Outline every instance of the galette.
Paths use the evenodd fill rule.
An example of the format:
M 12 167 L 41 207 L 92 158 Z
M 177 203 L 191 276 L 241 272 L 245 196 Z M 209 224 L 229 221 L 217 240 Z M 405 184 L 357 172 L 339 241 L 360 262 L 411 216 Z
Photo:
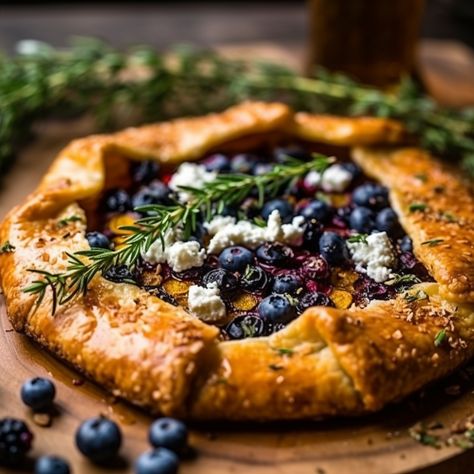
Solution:
M 349 118 L 296 113 L 281 103 L 246 102 L 216 114 L 127 129 L 116 134 L 91 136 L 74 141 L 58 155 L 39 187 L 6 217 L 0 229 L 0 275 L 9 319 L 15 327 L 113 393 L 152 412 L 192 419 L 277 420 L 360 414 L 378 410 L 457 368 L 474 355 L 474 200 L 470 184 L 425 151 L 405 145 L 411 139 L 399 122 L 369 117 Z

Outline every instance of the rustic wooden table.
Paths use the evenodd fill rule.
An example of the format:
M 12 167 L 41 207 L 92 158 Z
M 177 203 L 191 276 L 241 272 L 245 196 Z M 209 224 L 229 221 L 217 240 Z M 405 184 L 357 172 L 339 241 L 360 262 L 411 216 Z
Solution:
M 402 404 L 392 407 L 377 415 L 357 420 L 337 420 L 323 423 L 279 424 L 256 426 L 201 425 L 192 427 L 192 443 L 198 454 L 197 459 L 183 462 L 181 473 L 226 474 L 244 471 L 255 474 L 278 473 L 286 474 L 313 473 L 340 474 L 413 472 L 431 474 L 473 472 L 474 454 L 451 446 L 438 450 L 420 445 L 409 437 L 408 428 L 418 421 L 440 421 L 449 426 L 458 419 L 474 413 L 473 383 L 457 376 L 428 390 L 426 396 L 418 394 Z M 118 421 L 124 432 L 123 460 L 107 472 L 132 472 L 130 461 L 146 448 L 146 429 L 151 420 L 146 414 L 112 397 L 11 329 L 0 301 L 0 416 L 16 416 L 28 420 L 36 435 L 33 457 L 47 452 L 63 455 L 72 462 L 76 474 L 105 472 L 82 459 L 73 444 L 73 433 L 82 419 L 102 413 Z M 86 119 L 71 123 L 49 123 L 40 125 L 38 139 L 24 150 L 0 189 L 0 218 L 34 188 L 57 152 L 71 139 L 92 132 L 90 124 Z M 455 105 L 474 103 L 474 59 L 471 51 L 457 44 L 442 42 L 424 42 L 420 49 L 419 70 L 429 89 L 440 101 Z M 35 425 L 31 414 L 20 402 L 18 393 L 23 380 L 34 375 L 48 376 L 54 378 L 58 391 L 57 413 L 50 428 Z M 291 64 L 297 68 L 302 62 L 302 47 L 289 43 L 282 47 L 269 42 L 231 45 L 224 48 L 227 54 L 238 56 L 266 57 Z M 446 386 L 461 385 L 460 394 L 454 395 Z M 0 45 L 2 40 L 2 21 L 0 17 Z

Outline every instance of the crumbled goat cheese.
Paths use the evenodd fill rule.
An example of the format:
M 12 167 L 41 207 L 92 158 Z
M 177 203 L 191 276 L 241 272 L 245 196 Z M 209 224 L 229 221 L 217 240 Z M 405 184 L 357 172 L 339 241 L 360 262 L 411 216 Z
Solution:
M 205 183 L 212 181 L 216 178 L 217 174 L 216 172 L 210 172 L 206 170 L 205 166 L 199 164 L 186 162 L 181 164 L 177 170 L 173 175 L 169 183 L 169 187 L 174 191 L 178 192 L 178 197 L 181 202 L 186 202 L 191 198 L 191 194 L 189 192 L 179 189 L 180 186 L 185 186 L 197 188 L 202 188 Z
M 312 171 L 311 171 L 305 176 L 304 181 L 305 186 L 312 188 L 319 186 L 321 182 L 322 177 L 321 173 L 318 172 L 314 170 Z
M 235 224 L 236 220 L 233 216 L 228 216 L 216 215 L 210 222 L 206 222 L 203 224 L 205 229 L 207 230 L 210 235 L 215 235 L 219 231 L 231 224 Z
M 194 267 L 201 267 L 204 263 L 206 255 L 205 249 L 201 249 L 200 244 L 196 241 L 190 241 L 188 242 L 177 242 L 165 249 L 165 251 L 167 262 L 173 270 L 173 271 L 180 272 L 187 270 Z
M 173 271 L 179 272 L 203 265 L 206 255 L 205 249 L 201 249 L 200 244 L 195 241 L 184 242 L 177 240 L 180 233 L 169 229 L 164 236 L 164 248 L 161 239 L 157 239 L 143 256 L 145 260 L 154 263 L 168 263 Z
M 323 190 L 330 192 L 342 192 L 348 187 L 351 182 L 353 177 L 351 173 L 342 166 L 338 164 L 335 164 L 326 169 L 323 174 L 321 179 L 321 183 Z
M 215 282 L 203 287 L 196 285 L 190 286 L 188 296 L 188 309 L 193 315 L 206 322 L 215 322 L 223 319 L 226 315 L 226 308 L 224 303 L 220 296 L 220 291 Z
M 243 245 L 250 248 L 255 248 L 267 241 L 272 242 L 276 241 L 293 245 L 299 244 L 304 232 L 304 218 L 301 216 L 294 217 L 291 224 L 282 224 L 281 217 L 278 210 L 274 210 L 269 216 L 266 227 L 260 227 L 249 221 L 240 221 L 236 222 L 235 219 L 224 221 L 220 218 L 217 222 L 215 217 L 207 226 L 208 231 L 213 236 L 209 243 L 208 250 L 209 253 L 217 253 L 229 246 L 236 245 Z
M 366 272 L 369 277 L 379 283 L 383 282 L 390 278 L 393 274 L 391 267 L 395 262 L 395 255 L 390 241 L 385 231 L 367 235 L 366 242 L 346 242 L 353 260 L 356 265 L 356 270 L 360 272 Z

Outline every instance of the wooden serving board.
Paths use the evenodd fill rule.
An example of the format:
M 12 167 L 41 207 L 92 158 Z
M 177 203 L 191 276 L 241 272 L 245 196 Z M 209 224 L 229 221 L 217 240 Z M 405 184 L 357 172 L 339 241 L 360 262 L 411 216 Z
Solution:
M 398 405 L 393 406 L 378 414 L 356 419 L 306 422 L 302 423 L 275 423 L 262 425 L 204 424 L 191 426 L 191 443 L 196 453 L 195 458 L 183 462 L 180 472 L 184 474 L 227 474 L 244 472 L 254 474 L 278 473 L 283 474 L 370 474 L 411 472 L 436 474 L 445 473 L 455 474 L 473 472 L 474 450 L 465 452 L 455 447 L 434 448 L 420 445 L 409 436 L 408 429 L 419 421 L 440 422 L 449 427 L 458 420 L 474 414 L 474 382 L 459 374 Z M 134 457 L 149 448 L 146 439 L 151 418 L 144 413 L 113 397 L 43 350 L 24 336 L 13 331 L 7 319 L 4 305 L 0 296 L 0 417 L 13 416 L 27 420 L 35 435 L 33 457 L 44 454 L 57 454 L 65 457 L 72 463 L 75 474 L 107 472 L 127 473 L 133 471 L 132 465 Z M 24 150 L 15 166 L 0 186 L 0 219 L 35 187 L 56 154 L 69 140 L 92 132 L 91 123 L 86 119 L 70 123 L 47 123 L 38 130 L 39 139 Z M 82 420 L 101 414 L 108 416 L 120 423 L 124 437 L 121 460 L 106 470 L 94 466 L 82 457 L 74 446 L 74 433 Z M 57 389 L 57 402 L 51 427 L 42 427 L 35 424 L 32 414 L 20 401 L 19 392 L 22 383 L 31 376 L 47 376 L 55 381 Z M 0 473 L 9 472 L 0 467 Z

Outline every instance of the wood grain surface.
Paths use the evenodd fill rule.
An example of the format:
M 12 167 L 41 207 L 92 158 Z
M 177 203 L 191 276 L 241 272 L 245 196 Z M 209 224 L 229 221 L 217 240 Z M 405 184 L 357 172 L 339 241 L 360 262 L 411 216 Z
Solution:
M 261 425 L 210 424 L 191 426 L 191 443 L 196 453 L 195 458 L 183 462 L 180 472 L 184 474 L 227 474 L 244 472 L 255 474 L 279 473 L 284 474 L 368 474 L 413 472 L 431 474 L 473 472 L 474 451 L 463 452 L 455 447 L 432 448 L 420 445 L 409 436 L 408 429 L 419 421 L 441 422 L 448 427 L 460 419 L 474 414 L 474 383 L 463 371 L 398 405 L 390 407 L 379 414 L 357 419 Z M 35 435 L 34 449 L 30 458 L 46 453 L 62 455 L 71 461 L 76 474 L 105 472 L 124 473 L 133 472 L 131 463 L 138 454 L 148 449 L 146 440 L 148 424 L 152 421 L 146 414 L 121 401 L 116 400 L 91 382 L 86 380 L 22 335 L 13 331 L 6 317 L 4 306 L 0 299 L 0 417 L 16 416 L 27 420 Z M 72 139 L 92 132 L 91 123 L 86 119 L 72 122 L 50 122 L 38 128 L 38 139 L 26 148 L 0 189 L 0 218 L 34 188 L 59 149 Z M 74 432 L 83 419 L 102 414 L 117 420 L 123 431 L 124 439 L 120 461 L 107 469 L 95 467 L 82 457 L 74 447 Z M 51 428 L 36 426 L 30 411 L 22 405 L 19 396 L 19 389 L 25 379 L 38 375 L 54 378 L 57 388 L 57 402 Z M 274 50 L 273 55 L 282 53 Z

